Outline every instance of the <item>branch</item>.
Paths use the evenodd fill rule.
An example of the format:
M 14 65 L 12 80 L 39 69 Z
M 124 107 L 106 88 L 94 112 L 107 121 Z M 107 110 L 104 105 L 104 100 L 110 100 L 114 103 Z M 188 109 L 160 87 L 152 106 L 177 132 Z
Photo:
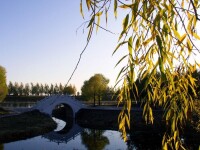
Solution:
M 77 69 L 82 57 L 82 56 L 89 44 L 90 40 L 87 40 L 87 42 L 84 48 L 80 54 L 78 61 L 70 77 L 67 82 L 66 86 L 68 86 L 68 85 L 74 74 Z
M 196 17 L 196 19 L 200 21 L 200 18 L 198 18 L 198 14 L 195 6 L 193 0 L 190 0 L 191 3 Z
M 99 25 L 95 23 L 94 24 L 103 30 L 105 30 L 105 31 L 115 35 L 117 34 Z

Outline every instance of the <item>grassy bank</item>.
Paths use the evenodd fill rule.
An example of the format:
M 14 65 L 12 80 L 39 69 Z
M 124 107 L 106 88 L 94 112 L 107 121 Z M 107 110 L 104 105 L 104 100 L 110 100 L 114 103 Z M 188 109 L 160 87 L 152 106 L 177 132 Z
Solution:
M 40 111 L 31 111 L 33 112 L 28 112 L 17 115 L 9 116 L 0 118 L 0 143 L 5 143 L 18 140 L 24 139 L 32 137 L 46 133 L 51 131 L 56 128 L 56 123 L 48 116 L 39 112 Z

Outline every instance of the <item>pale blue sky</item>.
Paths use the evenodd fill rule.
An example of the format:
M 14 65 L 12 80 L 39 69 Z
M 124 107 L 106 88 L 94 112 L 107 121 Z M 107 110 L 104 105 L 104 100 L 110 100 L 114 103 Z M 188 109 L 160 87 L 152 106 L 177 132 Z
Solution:
M 79 56 L 86 43 L 87 31 L 83 34 L 83 28 L 80 28 L 76 34 L 76 31 L 80 25 L 84 22 L 79 11 L 79 6 L 80 0 L 75 0 L 71 1 L 67 0 L 0 0 L 0 65 L 4 66 L 7 71 L 7 81 L 29 83 L 31 82 L 36 83 L 43 83 L 52 84 L 59 83 L 66 84 L 79 58 Z M 96 73 L 101 73 L 110 79 L 110 86 L 114 86 L 116 77 L 120 68 L 113 68 L 117 62 L 123 55 L 121 55 L 127 51 L 119 50 L 121 51 L 113 56 L 111 55 L 117 44 L 118 34 L 114 35 L 99 29 L 100 31 L 97 35 L 95 31 L 93 37 L 89 46 L 83 55 L 81 62 L 70 83 L 75 85 L 79 91 L 85 80 L 87 80 Z M 120 21 L 124 16 L 120 13 L 117 22 L 113 17 L 109 17 L 107 28 L 115 33 L 119 31 L 121 27 L 121 23 Z M 85 7 L 83 12 L 87 12 Z M 105 22 L 102 26 L 106 27 Z
M 0 64 L 6 68 L 7 72 L 7 81 L 28 83 L 32 82 L 47 83 L 60 83 L 65 84 L 70 76 L 78 60 L 80 54 L 85 45 L 87 33 L 83 33 L 82 27 L 76 34 L 77 29 L 84 21 L 81 16 L 79 10 L 79 0 L 70 1 L 66 0 L 0 0 Z M 118 70 L 113 68 L 119 58 L 116 54 L 113 58 L 112 53 L 116 45 L 118 35 L 113 35 L 102 31 L 97 34 L 95 33 L 89 46 L 84 54 L 80 64 L 70 83 L 75 85 L 79 90 L 84 81 L 87 80 L 96 73 L 101 73 L 110 79 L 110 85 L 114 85 Z M 112 31 L 117 31 L 117 27 L 112 23 Z

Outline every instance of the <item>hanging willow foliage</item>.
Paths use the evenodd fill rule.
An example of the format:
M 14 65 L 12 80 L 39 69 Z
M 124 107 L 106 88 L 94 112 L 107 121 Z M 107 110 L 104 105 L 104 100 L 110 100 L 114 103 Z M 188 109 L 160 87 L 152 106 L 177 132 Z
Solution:
M 118 96 L 118 102 L 125 104 L 119 116 L 119 129 L 122 131 L 124 139 L 126 140 L 126 127 L 130 127 L 130 122 L 131 98 L 130 93 L 134 90 L 134 97 L 137 97 L 137 88 L 135 78 L 146 79 L 144 87 L 143 87 L 146 92 L 146 97 L 142 101 L 144 105 L 143 112 L 143 116 L 147 123 L 153 123 L 154 119 L 153 115 L 152 106 L 157 105 L 162 106 L 164 110 L 164 118 L 168 129 L 163 137 L 163 141 L 162 143 L 163 149 L 184 149 L 179 134 L 180 129 L 184 126 L 189 114 L 193 108 L 193 100 L 196 95 L 195 86 L 195 80 L 191 75 L 200 64 L 195 63 L 190 65 L 189 60 L 193 54 L 199 54 L 199 50 L 193 41 L 200 40 L 200 37 L 197 32 L 197 25 L 200 19 L 199 9 L 200 7 L 199 0 L 85 0 L 85 2 L 89 12 L 91 12 L 90 19 L 88 22 L 88 40 L 90 39 L 94 28 L 96 25 L 96 32 L 101 27 L 100 22 L 101 17 L 105 14 L 105 20 L 108 21 L 108 13 L 112 11 L 111 8 L 113 8 L 115 18 L 117 19 L 118 11 L 127 13 L 122 21 L 122 29 L 120 33 L 117 46 L 113 53 L 114 54 L 123 46 L 127 46 L 127 54 L 120 59 L 117 65 L 123 61 L 127 60 L 127 64 L 120 71 L 117 78 L 117 83 L 122 83 L 118 81 L 123 81 L 123 83 Z M 81 0 L 80 7 L 80 11 L 83 17 L 84 17 L 82 0 Z M 157 73 L 161 73 L 159 79 Z M 112 3 L 114 7 L 110 7 Z M 193 92 L 188 92 L 190 90 Z

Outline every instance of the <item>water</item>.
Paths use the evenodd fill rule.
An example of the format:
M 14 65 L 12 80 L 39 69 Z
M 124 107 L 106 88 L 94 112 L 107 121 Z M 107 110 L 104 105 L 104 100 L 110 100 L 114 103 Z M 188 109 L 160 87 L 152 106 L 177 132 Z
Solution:
M 88 150 L 86 149 L 93 150 L 123 150 L 127 149 L 127 144 L 121 139 L 121 135 L 118 131 L 104 130 L 96 130 L 94 129 L 80 128 L 83 129 L 68 141 L 67 136 L 67 135 L 70 131 L 67 133 L 60 133 L 60 137 L 57 135 L 56 137 L 55 133 L 59 133 L 57 132 L 62 131 L 66 124 L 64 121 L 57 119 L 54 118 L 58 124 L 58 126 L 56 130 L 47 134 L 28 139 L 4 144 L 3 147 L 4 150 L 27 150 L 25 149 L 32 150 Z M 53 137 L 50 135 L 54 135 Z
M 79 126 L 73 122 L 73 127 L 72 125 L 71 129 L 66 128 L 67 124 L 66 122 L 56 118 L 52 118 L 57 122 L 57 128 L 53 131 L 49 133 L 31 138 L 24 140 L 17 141 L 8 143 L 0 144 L 0 150 L 55 150 L 126 150 L 127 148 L 127 144 L 123 141 L 121 137 L 121 133 L 117 131 L 105 130 L 99 130 L 93 129 L 83 128 Z M 0 103 L 2 107 L 16 111 L 23 111 L 23 109 L 26 109 L 31 107 L 36 103 L 20 102 L 22 103 L 9 102 Z
M 69 125 L 64 121 L 54 118 L 53 118 L 57 123 L 57 129 L 49 133 L 35 137 L 24 140 L 17 141 L 8 143 L 0 144 L 0 150 L 57 150 L 139 150 L 144 149 L 148 150 L 152 149 L 153 150 L 160 149 L 161 147 L 162 135 L 158 136 L 152 135 L 150 136 L 145 134 L 141 134 L 141 132 L 135 132 L 134 135 L 129 135 L 129 140 L 125 143 L 121 137 L 121 133 L 117 131 L 107 130 L 99 130 L 95 129 L 83 128 L 73 122 L 73 123 Z M 13 109 L 16 111 L 23 111 L 23 109 L 27 109 L 27 107 L 31 107 L 34 103 L 13 104 L 11 103 L 6 105 L 7 108 Z M 199 149 L 197 143 L 193 143 L 196 144 L 189 149 Z

